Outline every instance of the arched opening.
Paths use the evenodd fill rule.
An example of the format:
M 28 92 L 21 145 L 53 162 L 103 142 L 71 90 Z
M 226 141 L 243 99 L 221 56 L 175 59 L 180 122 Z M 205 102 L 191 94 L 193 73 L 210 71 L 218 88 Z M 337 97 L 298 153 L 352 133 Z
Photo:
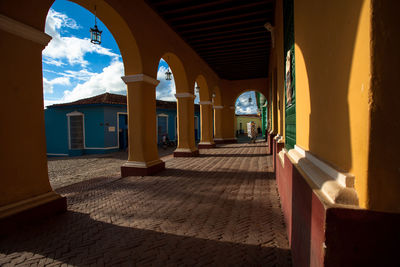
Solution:
M 268 126 L 267 98 L 261 93 L 257 91 L 246 91 L 236 98 L 235 105 L 235 130 L 236 136 L 239 142 L 245 142 L 254 141 L 254 142 L 258 139 L 265 139 L 265 137 Z
M 176 147 L 178 138 L 177 133 L 177 107 L 175 93 L 176 95 L 175 76 L 175 70 L 170 67 L 165 59 L 161 58 L 159 62 L 157 74 L 157 80 L 160 82 L 156 88 L 156 106 L 157 140 L 159 155 L 162 156 L 173 153 Z
M 200 141 L 199 148 L 207 148 L 215 146 L 213 139 L 213 116 L 212 103 L 211 99 L 208 85 L 203 75 L 199 75 L 196 79 L 195 86 L 196 99 L 195 100 L 195 129 L 196 141 L 198 140 Z M 200 118 L 196 120 L 196 113 L 198 113 Z
M 132 35 L 127 33 L 128 29 L 112 8 L 103 3 L 96 4 L 96 16 L 101 17 L 96 19 L 97 25 L 102 34 L 102 41 L 100 45 L 91 44 L 89 30 L 95 24 L 95 15 L 91 12 L 93 8 L 85 1 L 77 1 L 73 2 L 58 0 L 53 3 L 47 15 L 45 27 L 45 32 L 53 38 L 42 53 L 43 75 L 43 95 L 45 110 L 46 145 L 48 160 L 49 181 L 54 189 L 97 177 L 120 176 L 120 166 L 127 160 L 128 135 L 127 88 L 121 77 L 134 71 L 140 71 L 140 59 L 133 48 L 128 50 L 126 46 L 130 43 L 135 46 Z M 110 30 L 105 25 L 102 21 L 102 17 L 110 24 Z M 123 40 L 117 43 L 121 34 L 124 34 Z M 116 33 L 109 31 L 116 29 Z
M 175 96 L 177 101 L 176 108 L 177 120 L 176 118 L 177 148 L 174 152 L 174 156 L 190 156 L 193 154 L 199 154 L 195 144 L 194 121 L 194 97 L 195 99 L 194 90 L 194 83 L 189 84 L 185 68 L 181 60 L 173 53 L 167 52 L 162 57 L 170 67 L 173 72 L 176 93 Z

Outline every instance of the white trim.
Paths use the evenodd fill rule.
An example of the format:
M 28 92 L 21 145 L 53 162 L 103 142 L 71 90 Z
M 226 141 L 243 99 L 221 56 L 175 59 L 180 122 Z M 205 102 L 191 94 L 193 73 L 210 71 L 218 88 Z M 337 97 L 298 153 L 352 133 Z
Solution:
M 85 117 L 84 113 L 78 112 L 79 111 L 74 111 L 66 114 L 67 118 L 68 134 L 68 146 L 69 150 L 79 150 L 77 149 L 73 149 L 71 148 L 71 144 L 70 121 L 70 117 L 73 116 L 82 116 L 83 132 L 83 149 L 86 149 L 85 138 Z
M 45 46 L 49 43 L 52 38 L 52 37 L 43 32 L 23 23 L 19 22 L 4 15 L 0 14 L 0 29 L 7 32 L 28 40 L 29 40 L 42 45 Z
M 121 78 L 126 84 L 136 82 L 142 82 L 140 81 L 146 82 L 152 84 L 156 86 L 161 82 L 157 80 L 152 77 L 149 76 L 144 74 L 134 74 L 136 75 L 132 75 L 122 76 Z
M 63 154 L 51 153 L 47 153 L 48 156 L 70 156 L 67 154 Z
M 340 184 L 345 187 L 354 188 L 355 180 L 355 176 L 349 173 L 343 173 L 338 171 L 330 166 L 324 162 L 320 160 L 307 151 L 303 150 L 303 149 L 296 145 L 295 146 L 295 150 L 299 152 L 301 155 L 309 160 L 315 165 L 335 180 L 339 182 L 339 184 Z
M 199 104 L 202 105 L 211 105 L 214 104 L 210 101 L 199 101 Z
M 281 162 L 282 167 L 284 168 L 285 163 L 284 156 L 287 152 L 288 153 L 287 149 L 285 148 L 283 148 L 278 154 L 278 156 Z
M 143 168 L 147 168 L 158 164 L 164 161 L 158 159 L 156 160 L 155 160 L 147 162 L 132 161 L 128 161 L 123 164 L 124 167 L 130 167 Z
M 72 111 L 74 112 L 67 113 L 66 116 L 80 116 L 80 115 L 84 116 L 84 113 L 83 113 L 76 111 Z
M 160 113 L 161 114 L 157 114 L 156 119 L 156 127 L 157 143 L 158 145 L 158 117 L 165 117 L 167 118 L 166 127 L 167 136 L 169 135 L 168 128 L 168 116 L 169 118 L 168 114 Z
M 119 115 L 124 115 L 128 115 L 128 114 L 127 112 L 117 112 L 117 144 L 118 150 L 120 146 L 119 133 L 120 126 L 119 123 Z M 129 132 L 129 122 L 128 124 L 128 134 Z M 127 118 L 128 120 L 128 116 L 127 116 Z
M 4 205 L 0 207 L 0 219 L 2 219 L 29 209 L 32 209 L 32 207 L 36 207 L 55 200 L 61 198 L 61 196 L 55 192 L 51 191 L 46 193 L 39 195 L 23 200 L 9 204 Z
M 212 142 L 199 142 L 198 145 L 213 145 L 216 143 Z
M 174 152 L 178 152 L 191 153 L 197 151 L 197 149 L 193 150 L 192 150 L 189 148 L 178 148 L 174 150 Z
M 358 198 L 357 193 L 354 188 L 350 187 L 343 186 L 338 180 L 331 176 L 326 172 L 327 168 L 323 166 L 323 169 L 318 166 L 322 161 L 315 161 L 316 157 L 310 157 L 310 153 L 306 152 L 300 148 L 296 147 L 295 149 L 291 149 L 288 153 L 284 152 L 289 158 L 293 164 L 296 164 L 303 174 L 308 180 L 314 184 L 313 188 L 327 201 L 331 203 L 337 204 L 352 205 L 358 206 Z M 330 169 L 339 174 L 339 172 L 328 166 Z M 314 162 L 317 162 L 317 166 Z M 322 164 L 326 165 L 325 163 Z
M 175 97 L 178 98 L 193 98 L 197 97 L 195 95 L 191 93 L 186 92 L 184 93 L 179 93 L 175 94 Z
M 224 106 L 213 106 L 214 109 L 223 109 Z
M 113 147 L 85 147 L 85 149 L 92 150 L 106 150 L 119 148 L 119 146 L 115 146 Z

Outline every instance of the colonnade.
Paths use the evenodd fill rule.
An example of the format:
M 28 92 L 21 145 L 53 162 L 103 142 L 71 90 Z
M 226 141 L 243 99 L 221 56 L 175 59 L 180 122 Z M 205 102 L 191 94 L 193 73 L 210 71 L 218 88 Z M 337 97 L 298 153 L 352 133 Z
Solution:
M 127 86 L 128 114 L 128 130 L 129 147 L 128 160 L 121 168 L 121 173 L 122 177 L 137 175 L 150 175 L 165 169 L 165 162 L 159 159 L 158 152 L 156 134 L 156 104 L 155 91 L 159 81 L 145 74 L 138 74 L 121 77 Z M 216 143 L 236 142 L 234 131 L 235 115 L 234 117 L 235 106 L 214 106 L 212 101 L 206 101 L 200 101 L 201 119 L 201 139 L 198 148 L 214 148 Z M 195 144 L 194 131 L 194 103 L 195 95 L 191 93 L 185 92 L 175 94 L 177 101 L 177 129 L 178 141 L 176 150 L 174 152 L 174 157 L 194 157 L 199 155 L 199 151 Z

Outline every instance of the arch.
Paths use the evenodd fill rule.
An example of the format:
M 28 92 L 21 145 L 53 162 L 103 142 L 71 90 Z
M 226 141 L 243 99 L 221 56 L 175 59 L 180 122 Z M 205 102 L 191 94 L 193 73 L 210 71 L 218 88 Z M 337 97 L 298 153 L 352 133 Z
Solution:
M 210 93 L 207 82 L 204 76 L 200 74 L 200 75 L 197 76 L 196 80 L 197 84 L 200 88 L 199 97 L 201 102 L 202 101 L 209 101 L 211 100 Z
M 234 104 L 236 104 L 236 102 L 241 95 L 247 92 L 253 92 L 251 91 L 257 92 L 263 95 L 268 102 L 268 99 L 266 95 L 259 90 L 255 89 L 246 89 L 242 90 L 238 93 L 236 95 L 234 99 Z
M 186 71 L 182 62 L 175 54 L 168 52 L 161 57 L 167 62 L 167 63 L 170 67 L 174 77 L 175 85 L 176 89 L 176 93 L 193 93 L 193 85 L 191 88 L 189 85 Z
M 132 32 L 124 19 L 116 10 L 104 1 L 98 1 L 94 2 L 89 0 L 70 0 L 70 1 L 79 5 L 94 14 L 94 7 L 96 4 L 96 15 L 107 27 L 113 36 L 119 48 L 124 66 L 125 75 L 130 75 L 143 73 L 143 69 L 142 58 L 135 38 L 134 37 Z M 51 6 L 47 10 L 46 17 L 43 18 L 45 22 L 49 9 L 50 11 Z M 43 22 L 43 30 L 45 24 Z M 51 4 L 55 3 L 53 0 Z

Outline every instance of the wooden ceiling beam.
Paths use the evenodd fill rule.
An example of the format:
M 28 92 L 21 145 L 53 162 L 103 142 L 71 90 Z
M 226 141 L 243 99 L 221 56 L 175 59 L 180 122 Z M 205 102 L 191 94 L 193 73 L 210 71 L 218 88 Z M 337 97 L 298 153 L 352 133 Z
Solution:
M 264 31 L 266 31 L 264 27 L 261 24 L 257 26 L 243 27 L 230 30 L 225 30 L 213 32 L 208 32 L 204 34 L 188 35 L 185 36 L 186 39 L 192 39 L 196 38 L 197 39 L 201 39 L 205 37 L 219 37 L 223 38 L 226 34 L 231 33 L 235 33 L 244 32 L 246 33 L 252 30 L 254 30 L 258 29 Z
M 194 39 L 190 39 L 186 38 L 190 44 L 196 43 L 200 43 L 207 42 L 215 40 L 225 40 L 230 38 L 241 37 L 245 36 L 258 35 L 265 34 L 266 37 L 269 35 L 265 29 L 264 30 L 254 31 L 252 32 L 250 31 L 242 33 L 234 34 L 221 35 L 213 37 L 207 38 L 200 38 L 196 36 L 193 37 L 195 37 Z
M 264 16 L 269 16 L 265 14 L 272 13 L 272 11 L 260 10 L 257 11 L 249 13 L 245 13 L 238 15 L 225 16 L 218 18 L 206 20 L 200 20 L 196 22 L 189 23 L 175 24 L 171 23 L 171 25 L 175 28 L 184 28 L 196 26 L 200 25 L 209 24 L 226 21 L 229 20 L 237 19 L 254 16 L 261 15 L 263 15 L 263 19 L 266 23 L 266 18 L 265 20 Z
M 222 63 L 235 62 L 254 61 L 265 61 L 268 59 L 268 55 L 263 55 L 261 56 L 255 55 L 253 56 L 247 56 L 235 57 L 217 58 L 211 59 L 207 59 L 207 62 L 211 64 L 214 63 Z
M 266 41 L 252 41 L 254 42 L 249 42 L 245 44 L 240 43 L 236 44 L 235 43 L 231 44 L 219 45 L 216 46 L 200 47 L 193 45 L 192 47 L 197 51 L 202 52 L 200 51 L 219 50 L 223 51 L 225 50 L 229 50 L 224 48 L 232 48 L 236 47 L 240 49 L 241 48 L 243 49 L 248 48 L 250 49 L 257 46 L 263 44 L 266 48 L 268 44 Z
M 251 63 L 256 64 L 267 63 L 268 57 L 264 57 L 262 58 L 245 58 L 239 59 L 233 58 L 222 60 L 211 60 L 206 62 L 211 65 L 220 65 L 233 64 L 237 64 L 239 65 L 243 63 Z
M 229 24 L 223 23 L 218 25 L 200 28 L 198 27 L 186 30 L 178 31 L 179 33 L 183 35 L 186 33 L 190 33 L 197 32 L 206 31 L 214 29 L 227 28 L 229 27 L 242 25 L 259 22 L 260 24 L 264 25 L 263 23 L 267 22 L 268 20 L 265 18 L 256 18 L 258 19 L 254 19 L 245 21 L 236 22 L 232 23 L 227 23 Z
M 266 52 L 264 53 L 269 53 L 269 48 L 264 46 L 257 46 L 259 47 L 254 47 L 251 49 L 241 49 L 241 48 L 222 52 L 220 51 L 209 51 L 201 53 L 200 51 L 197 51 L 200 56 L 206 59 L 211 56 L 233 56 L 241 54 L 246 55 L 248 55 L 254 53 L 261 53 Z M 237 52 L 240 51 L 240 53 Z
M 231 0 L 221 0 L 217 1 L 215 0 L 215 1 L 203 3 L 197 5 L 193 5 L 186 7 L 173 9 L 160 12 L 160 14 L 164 15 L 168 15 L 172 14 L 188 12 L 189 11 L 198 9 L 208 7 L 208 8 L 213 6 L 229 2 L 231 2 Z M 157 6 L 156 4 L 155 6 Z
M 185 16 L 177 16 L 173 18 L 168 19 L 169 22 L 181 21 L 183 20 L 197 18 L 202 17 L 219 14 L 222 13 L 226 13 L 232 11 L 241 10 L 245 8 L 252 7 L 256 7 L 262 5 L 266 5 L 266 3 L 262 2 L 252 2 L 244 4 L 240 5 L 236 5 L 228 8 L 222 8 L 209 11 L 205 12 L 200 12 L 193 14 Z M 263 10 L 268 10 L 268 12 L 272 12 L 272 7 L 271 5 L 268 9 L 264 8 Z M 165 15 L 165 12 L 160 14 Z
M 269 53 L 270 50 L 268 46 L 264 45 L 260 45 L 256 46 L 252 46 L 252 47 L 247 49 L 242 47 L 222 50 L 214 51 L 205 51 L 201 52 L 199 49 L 198 53 L 200 54 L 200 52 L 202 56 L 217 56 L 222 55 L 220 56 L 228 55 L 245 54 L 264 53 Z
M 199 48 L 204 47 L 215 47 L 217 44 L 219 48 L 221 46 L 219 45 L 230 44 L 252 43 L 248 41 L 261 40 L 265 40 L 267 39 L 266 36 L 259 35 L 254 37 L 244 38 L 232 40 L 228 40 L 213 42 L 198 43 L 196 44 L 191 43 L 189 44 L 193 47 Z

